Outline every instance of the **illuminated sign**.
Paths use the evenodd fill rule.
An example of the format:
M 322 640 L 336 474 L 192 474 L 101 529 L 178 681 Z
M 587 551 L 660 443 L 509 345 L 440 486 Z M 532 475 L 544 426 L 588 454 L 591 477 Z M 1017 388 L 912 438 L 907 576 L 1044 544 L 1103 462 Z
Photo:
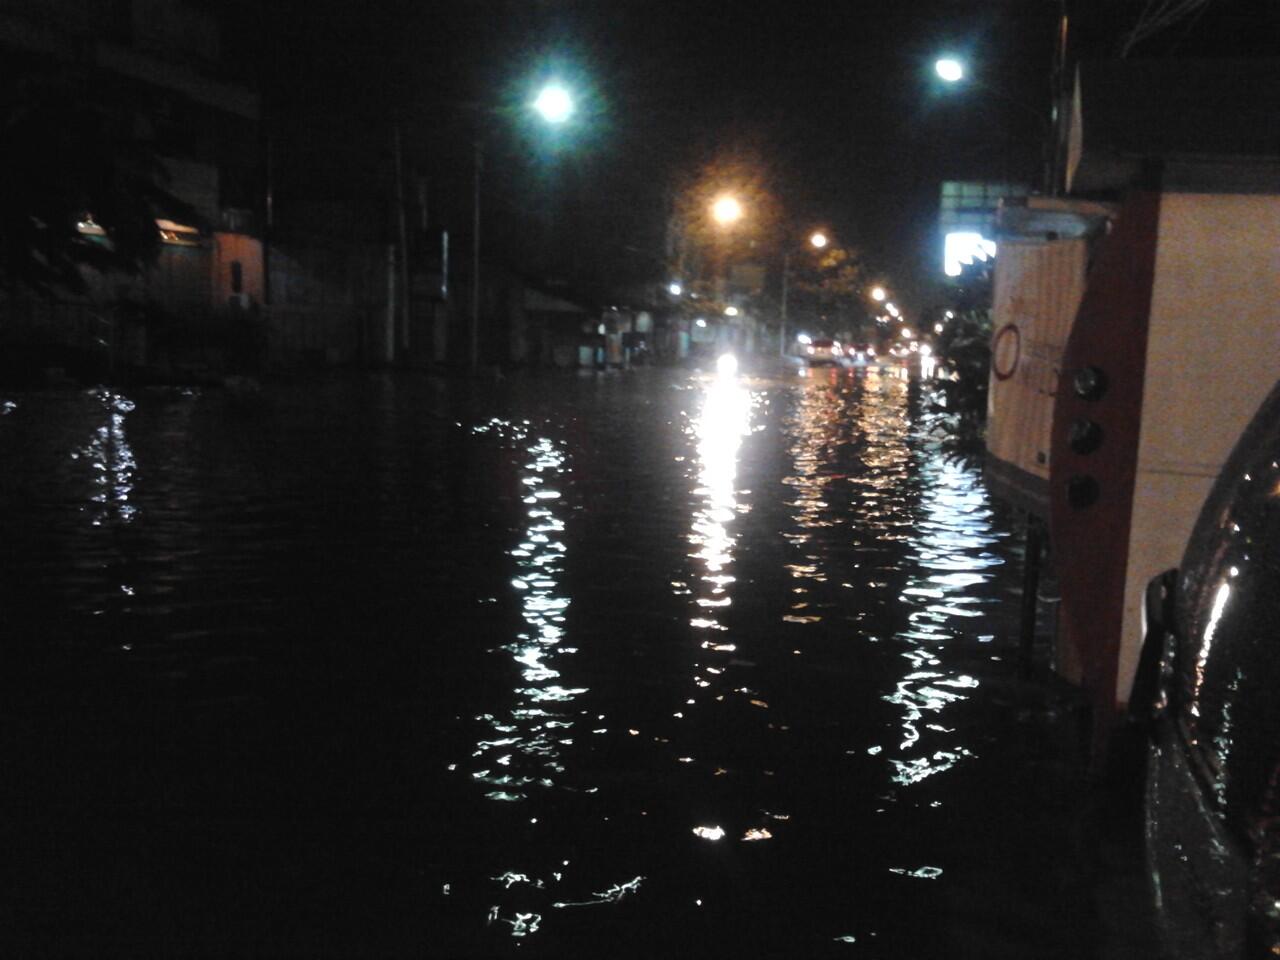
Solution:
M 947 276 L 955 277 L 960 275 L 964 266 L 971 265 L 976 261 L 985 261 L 996 256 L 996 243 L 977 232 L 969 231 L 948 232 L 944 238 L 944 270 Z

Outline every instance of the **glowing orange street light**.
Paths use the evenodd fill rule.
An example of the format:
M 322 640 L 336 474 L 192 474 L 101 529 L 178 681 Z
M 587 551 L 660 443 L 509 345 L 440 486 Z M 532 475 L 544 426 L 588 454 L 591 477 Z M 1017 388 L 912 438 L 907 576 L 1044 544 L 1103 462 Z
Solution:
M 719 223 L 727 226 L 741 219 L 743 215 L 743 209 L 739 201 L 734 197 L 726 195 L 720 197 L 712 204 L 711 211 L 713 218 Z

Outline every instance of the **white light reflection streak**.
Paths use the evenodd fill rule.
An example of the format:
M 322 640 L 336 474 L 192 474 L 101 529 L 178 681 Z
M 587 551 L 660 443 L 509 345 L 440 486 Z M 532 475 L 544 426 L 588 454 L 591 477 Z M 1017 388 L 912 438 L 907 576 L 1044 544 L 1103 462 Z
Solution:
M 136 517 L 137 508 L 128 501 L 133 490 L 136 460 L 126 434 L 125 415 L 135 410 L 135 404 L 123 396 L 99 387 L 92 394 L 103 404 L 105 419 L 86 447 L 72 453 L 72 459 L 87 459 L 94 471 L 93 483 L 95 488 L 89 499 L 95 505 L 91 510 L 91 524 L 97 527 L 112 518 L 128 524 Z
M 557 511 L 561 496 L 557 482 L 568 473 L 563 445 L 542 436 L 523 449 L 527 458 L 521 468 L 526 524 L 520 543 L 508 552 L 516 561 L 517 573 L 510 585 L 518 593 L 523 624 L 513 641 L 498 648 L 511 655 L 520 668 L 522 685 L 515 689 L 516 704 L 506 716 L 486 714 L 476 718 L 489 725 L 493 735 L 479 741 L 473 754 L 482 766 L 472 776 L 492 788 L 486 795 L 490 799 L 512 801 L 525 799 L 532 786 L 552 787 L 565 769 L 560 758 L 563 748 L 572 743 L 572 722 L 567 706 L 586 689 L 560 685 L 560 673 L 554 665 L 557 655 L 575 652 L 563 646 L 565 613 L 570 603 L 561 586 L 566 546 L 563 540 L 564 522 Z M 510 433 L 517 441 L 528 442 L 527 429 L 502 422 L 492 422 L 475 432 Z
M 912 543 L 914 573 L 910 576 L 899 600 L 909 609 L 909 628 L 898 635 L 908 646 L 902 653 L 909 669 L 885 700 L 903 709 L 898 757 L 888 757 L 895 770 L 893 780 L 902 785 L 914 784 L 950 768 L 972 753 L 964 746 L 950 740 L 940 745 L 932 734 L 953 734 L 939 719 L 949 705 L 966 700 L 980 683 L 976 678 L 947 669 L 942 660 L 948 642 L 964 638 L 972 639 L 988 601 L 973 590 L 992 578 L 992 569 L 1003 562 L 992 549 L 997 543 L 986 494 L 975 472 L 945 461 L 935 444 L 929 443 L 929 458 L 922 467 L 925 480 L 920 515 Z
M 813 543 L 815 530 L 834 526 L 836 522 L 830 514 L 825 494 L 835 475 L 826 466 L 830 448 L 841 441 L 841 431 L 845 423 L 844 395 L 831 387 L 830 381 L 815 381 L 800 388 L 797 407 L 790 420 L 788 431 L 791 436 L 789 450 L 794 472 L 782 481 L 795 489 L 794 499 L 789 502 L 796 525 L 795 531 L 784 534 L 792 545 L 805 551 L 801 562 L 787 564 L 786 569 L 795 579 L 813 584 L 827 581 L 821 550 Z M 793 587 L 794 599 L 783 621 L 800 624 L 821 622 L 823 616 L 811 607 L 808 598 L 809 586 Z
M 702 500 L 694 515 L 689 539 L 695 550 L 690 556 L 702 562 L 700 580 L 704 585 L 696 599 L 698 614 L 689 621 L 697 630 L 725 630 L 713 612 L 732 603 L 728 589 L 735 579 L 727 572 L 732 562 L 736 539 L 729 528 L 737 512 L 735 483 L 738 457 L 743 437 L 750 432 L 751 394 L 736 378 L 722 377 L 707 384 L 700 415 L 694 426 L 699 462 L 698 485 L 694 492 Z

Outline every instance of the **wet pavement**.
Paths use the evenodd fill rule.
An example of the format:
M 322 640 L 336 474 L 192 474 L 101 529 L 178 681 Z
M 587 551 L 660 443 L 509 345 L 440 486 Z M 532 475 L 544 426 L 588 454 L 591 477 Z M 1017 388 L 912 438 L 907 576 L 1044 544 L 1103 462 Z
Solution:
M 1099 957 L 1149 955 L 1130 906 L 1141 900 L 1131 825 L 1085 777 L 1072 698 L 1051 684 L 1016 681 L 1017 520 L 991 502 L 975 473 L 942 460 L 922 383 L 873 370 L 733 377 L 647 368 L 607 375 L 523 377 L 482 385 L 393 373 L 271 386 L 247 398 L 212 389 L 0 394 L 0 491 L 2 839 L 9 854 L 2 895 L 11 950 L 62 955 L 611 956 Z

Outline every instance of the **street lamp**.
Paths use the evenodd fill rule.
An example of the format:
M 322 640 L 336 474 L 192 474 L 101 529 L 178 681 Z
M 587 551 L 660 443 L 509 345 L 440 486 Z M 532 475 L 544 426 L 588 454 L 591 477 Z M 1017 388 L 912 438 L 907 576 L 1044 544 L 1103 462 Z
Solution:
M 470 370 L 474 373 L 478 366 L 479 344 L 481 221 L 481 175 L 483 167 L 482 145 L 478 136 L 474 143 L 474 154 L 472 275 L 469 360 Z M 530 106 L 546 123 L 556 125 L 564 123 L 573 115 L 574 103 L 571 94 L 559 83 L 552 82 L 543 86 Z M 494 114 L 507 111 L 493 110 Z
M 956 83 L 965 76 L 964 66 L 959 60 L 948 57 L 938 59 L 935 63 L 935 71 L 942 80 L 948 83 Z
M 885 301 L 887 294 L 884 288 L 880 286 L 874 286 L 870 292 L 871 298 L 877 302 L 881 302 Z
M 789 267 L 791 252 L 789 248 L 784 252 L 783 263 L 781 296 L 780 309 L 780 355 L 786 355 L 786 334 L 788 315 L 788 301 Z M 825 233 L 816 230 L 808 239 L 809 245 L 817 250 L 825 247 L 829 241 Z
M 711 208 L 711 213 L 716 222 L 726 226 L 736 222 L 743 217 L 743 209 L 741 204 L 734 196 L 724 195 L 714 201 Z
M 543 87 L 533 104 L 534 109 L 540 114 L 545 121 L 555 124 L 566 122 L 572 114 L 574 109 L 573 99 L 567 90 L 558 84 L 552 83 Z
M 1039 126 L 1041 138 L 1041 153 L 1043 185 L 1044 189 L 1052 194 L 1057 186 L 1050 166 L 1051 162 L 1047 154 L 1052 136 L 1052 122 L 1044 111 L 1003 90 L 970 76 L 963 62 L 953 57 L 941 57 L 934 63 L 935 71 L 940 79 L 948 85 L 955 85 L 962 80 L 1034 116 Z

